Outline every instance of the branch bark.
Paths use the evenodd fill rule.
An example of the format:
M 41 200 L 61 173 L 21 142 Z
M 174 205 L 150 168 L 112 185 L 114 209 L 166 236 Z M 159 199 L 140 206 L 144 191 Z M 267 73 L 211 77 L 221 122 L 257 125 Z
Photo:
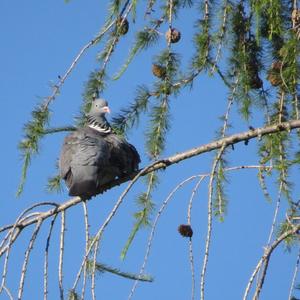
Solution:
M 263 263 L 264 263 L 264 267 L 262 276 L 258 283 L 257 287 L 256 288 L 255 293 L 252 299 L 254 300 L 258 300 L 259 299 L 259 295 L 263 286 L 268 266 L 271 256 L 273 252 L 281 242 L 285 240 L 286 238 L 299 232 L 300 228 L 300 225 L 296 225 L 298 226 L 294 226 L 291 230 L 287 231 L 278 237 L 271 245 L 266 248 L 263 255 L 260 259 L 248 283 L 244 294 L 243 300 L 247 300 L 249 292 L 255 277 Z
M 167 168 L 172 165 L 193 157 L 202 154 L 231 145 L 236 144 L 243 141 L 247 141 L 254 138 L 259 137 L 259 138 L 265 135 L 277 133 L 283 131 L 289 131 L 300 127 L 300 120 L 291 120 L 291 121 L 269 126 L 258 128 L 235 134 L 229 136 L 188 150 L 171 156 L 167 158 L 156 161 L 148 166 L 136 172 L 117 179 L 107 184 L 100 187 L 99 194 L 103 193 L 108 190 L 123 183 L 133 179 L 139 172 L 141 177 L 154 171 Z M 40 220 L 44 220 L 56 214 L 66 210 L 75 205 L 82 202 L 81 197 L 74 197 L 69 200 L 48 211 L 42 212 L 37 215 L 20 222 L 17 224 L 12 224 L 4 226 L 0 229 L 0 233 L 14 227 L 20 231 L 28 226 L 38 222 Z M 0 257 L 3 253 L 1 250 Z

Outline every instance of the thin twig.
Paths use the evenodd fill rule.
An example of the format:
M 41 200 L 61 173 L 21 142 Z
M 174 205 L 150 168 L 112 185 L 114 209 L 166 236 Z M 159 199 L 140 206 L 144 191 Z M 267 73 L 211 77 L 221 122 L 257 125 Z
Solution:
M 224 121 L 221 133 L 221 137 L 223 138 L 225 137 L 227 128 L 228 128 L 229 116 L 231 109 L 235 96 L 236 90 L 238 86 L 238 84 L 239 78 L 237 78 L 232 88 L 231 94 L 228 98 L 228 102 L 226 112 L 224 116 Z
M 86 200 L 82 202 L 83 206 L 84 217 L 85 229 L 85 254 L 87 253 L 89 244 L 89 229 L 88 212 Z M 83 282 L 82 286 L 81 299 L 84 300 L 85 291 L 86 287 L 87 271 L 87 261 L 85 261 L 84 269 L 83 274 Z
M 57 213 L 53 218 L 50 225 L 49 232 L 46 242 L 45 252 L 44 267 L 44 300 L 47 300 L 48 296 L 48 262 L 49 252 L 50 240 L 55 221 L 57 217 Z
M 36 225 L 35 229 L 30 240 L 29 245 L 25 253 L 25 257 L 23 263 L 20 280 L 18 292 L 18 300 L 21 300 L 23 292 L 24 285 L 26 272 L 27 270 L 27 266 L 29 261 L 29 257 L 35 241 L 42 224 L 43 220 L 41 218 Z
M 1 242 L 0 247 L 1 250 L 4 245 L 8 240 L 11 234 L 11 230 L 9 230 L 6 234 Z
M 227 4 L 227 0 L 225 0 L 223 12 L 223 18 L 221 27 L 221 31 L 219 35 L 219 43 L 217 48 L 217 52 L 215 58 L 213 62 L 213 65 L 210 71 L 213 74 L 215 72 L 216 66 L 217 65 L 221 55 L 221 51 L 226 30 L 227 14 L 228 8 Z
M 63 260 L 64 248 L 65 230 L 65 211 L 62 211 L 61 216 L 61 224 L 60 241 L 59 256 L 58 275 L 58 282 L 60 294 L 60 299 L 63 300 L 64 298 L 63 278 Z
M 271 241 L 274 231 L 276 223 L 279 210 L 280 206 L 282 191 L 283 185 L 282 180 L 280 183 L 277 197 L 276 206 L 274 213 L 272 224 L 268 239 L 267 245 L 269 246 L 271 242 Z
M 8 296 L 10 300 L 13 300 L 13 297 L 9 289 L 5 286 L 3 286 L 3 290 L 7 293 L 7 297 Z
M 200 278 L 200 300 L 204 300 L 205 279 L 208 262 L 211 238 L 212 226 L 212 222 L 213 206 L 212 202 L 213 190 L 213 183 L 216 171 L 216 169 L 221 158 L 226 147 L 225 143 L 219 151 L 213 163 L 213 164 L 210 176 L 208 192 L 208 220 L 207 233 L 205 247 L 205 251 L 202 270 Z
M 192 281 L 191 296 L 191 300 L 194 300 L 195 296 L 195 271 L 194 264 L 193 245 L 192 238 L 190 238 L 189 241 L 189 256 L 191 272 Z M 191 194 L 190 200 L 189 201 L 187 218 L 187 222 L 191 227 L 191 214 L 193 202 L 196 193 L 201 183 L 205 177 L 206 176 L 201 176 L 197 183 L 196 184 Z
M 273 235 L 276 223 L 279 210 L 281 201 L 281 197 L 283 185 L 282 181 L 281 180 L 280 184 L 277 198 L 275 210 L 274 212 L 273 219 L 269 235 L 267 243 L 267 248 L 271 243 L 271 242 Z M 261 275 L 260 273 L 261 269 L 260 269 L 256 277 L 257 277 L 257 284 L 259 283 Z
M 297 275 L 299 270 L 300 256 L 300 249 L 299 249 L 296 262 L 293 276 L 291 283 L 290 290 L 289 289 L 289 294 L 288 298 L 289 300 L 292 299 L 292 294 L 295 287 L 295 283 Z
M 191 300 L 194 300 L 195 298 L 195 271 L 194 262 L 193 245 L 192 238 L 189 238 L 189 256 L 191 272 L 192 281 L 191 294 Z
M 257 287 L 253 299 L 257 300 L 259 296 L 266 274 L 268 265 L 268 263 L 272 254 L 272 253 L 282 241 L 291 235 L 295 234 L 296 233 L 300 230 L 300 224 L 298 225 L 293 227 L 291 230 L 287 231 L 278 237 L 270 246 L 266 248 L 263 255 L 260 259 L 255 268 L 249 280 L 244 293 L 243 300 L 246 300 L 250 291 L 253 281 L 261 266 L 264 262 L 264 267 L 262 276 L 260 282 Z
M 95 242 L 94 249 L 93 261 L 92 278 L 91 288 L 92 300 L 96 300 L 95 288 L 96 282 L 95 277 L 96 273 L 97 255 L 97 251 L 99 246 L 100 240 L 101 239 L 97 239 Z M 87 260 L 84 262 L 87 263 Z
M 4 226 L 5 230 L 10 229 L 10 233 L 8 242 L 6 246 L 0 249 L 0 258 L 6 251 L 2 276 L 2 280 L 0 290 L 0 294 L 2 290 L 5 283 L 8 266 L 8 263 L 10 251 L 12 245 L 20 233 L 23 228 L 19 223 L 19 222 L 23 222 L 22 220 L 24 216 L 25 215 L 30 211 L 35 208 L 39 206 L 50 205 L 57 205 L 56 203 L 48 202 L 44 202 L 40 203 L 37 203 L 26 209 L 19 215 L 15 223 L 10 227 Z M 36 216 L 36 222 L 40 222 L 39 216 Z M 25 216 L 25 221 L 27 220 Z

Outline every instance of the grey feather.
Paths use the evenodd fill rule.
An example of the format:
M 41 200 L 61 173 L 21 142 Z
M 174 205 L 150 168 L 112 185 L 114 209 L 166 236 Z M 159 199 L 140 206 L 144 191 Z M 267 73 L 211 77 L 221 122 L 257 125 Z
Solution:
M 101 186 L 117 178 L 137 170 L 140 159 L 139 155 L 134 146 L 130 144 L 123 138 L 113 133 L 105 117 L 105 112 L 109 111 L 106 100 L 99 99 L 94 101 L 90 112 L 87 116 L 88 122 L 86 126 L 75 131 L 66 137 L 63 144 L 59 161 L 60 176 L 64 179 L 69 189 L 69 196 L 79 196 L 86 199 L 96 195 L 101 190 Z

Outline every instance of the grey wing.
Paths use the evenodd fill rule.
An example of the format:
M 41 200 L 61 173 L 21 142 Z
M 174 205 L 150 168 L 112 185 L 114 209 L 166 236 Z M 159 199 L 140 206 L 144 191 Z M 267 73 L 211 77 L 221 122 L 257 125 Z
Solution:
M 84 173 L 87 169 L 89 167 L 88 171 L 97 174 L 101 168 L 103 168 L 106 166 L 109 159 L 109 153 L 107 144 L 103 140 L 96 137 L 88 134 L 83 130 L 78 130 L 66 137 L 63 144 L 59 162 L 60 174 L 62 178 L 66 180 L 68 186 L 69 188 L 72 184 L 73 177 L 75 173 L 81 177 L 85 175 Z M 80 174 L 78 174 L 80 170 Z
M 126 141 L 125 139 L 114 134 L 109 135 L 109 143 L 112 147 L 110 161 L 111 165 L 115 166 L 119 171 L 119 175 L 132 173 L 132 172 L 137 170 L 138 169 L 138 165 L 140 162 L 140 157 L 135 147 Z
M 71 163 L 73 159 L 73 155 L 75 150 L 74 148 L 75 140 L 76 142 L 76 137 L 72 134 L 65 137 L 61 151 L 59 161 L 59 169 L 61 178 L 66 179 L 71 169 Z

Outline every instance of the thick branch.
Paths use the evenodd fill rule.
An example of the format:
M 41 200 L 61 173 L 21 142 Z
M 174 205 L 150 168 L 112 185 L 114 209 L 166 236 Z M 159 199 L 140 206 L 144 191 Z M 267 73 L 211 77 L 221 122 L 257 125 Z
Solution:
M 101 187 L 98 193 L 102 193 L 112 188 L 132 179 L 140 172 L 142 176 L 157 170 L 166 168 L 174 164 L 190 158 L 207 152 L 238 143 L 243 141 L 247 141 L 254 138 L 283 131 L 288 131 L 293 129 L 300 128 L 300 120 L 291 120 L 291 121 L 282 123 L 275 125 L 263 127 L 235 134 L 201 146 L 197 147 L 191 149 L 157 161 L 143 169 L 131 174 L 115 180 Z M 74 197 L 62 204 L 45 212 L 42 212 L 38 215 L 20 222 L 16 227 L 22 230 L 23 228 L 35 223 L 40 219 L 42 220 L 46 219 L 75 205 L 76 205 L 82 201 L 80 197 Z M 0 228 L 0 233 L 14 227 L 14 223 Z

